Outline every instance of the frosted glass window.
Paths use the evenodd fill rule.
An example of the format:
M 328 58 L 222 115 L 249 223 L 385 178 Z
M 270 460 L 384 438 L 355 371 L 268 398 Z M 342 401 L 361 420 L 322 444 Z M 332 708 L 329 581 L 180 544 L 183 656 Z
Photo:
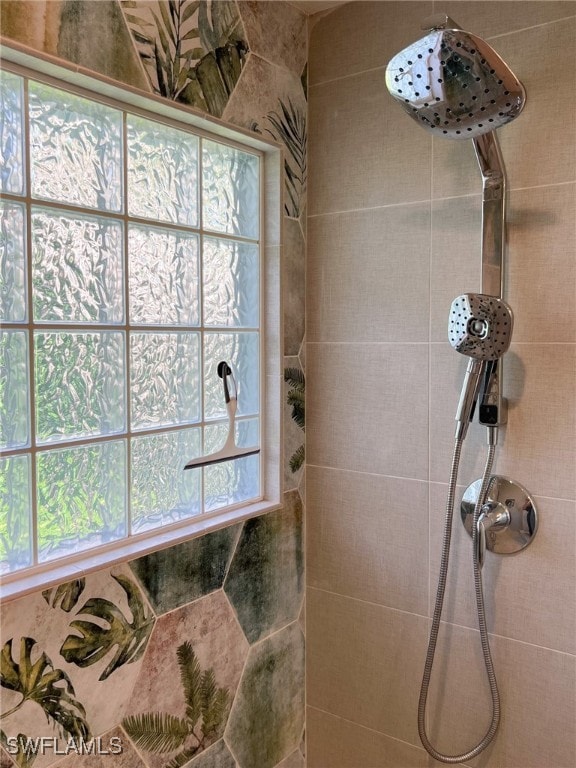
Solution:
M 228 433 L 228 414 L 217 366 L 224 359 L 232 368 L 238 395 L 235 430 L 237 445 L 259 449 L 261 426 L 261 324 L 260 153 L 234 146 L 142 109 L 136 115 L 124 104 L 7 71 L 1 77 L 0 150 L 2 154 L 0 216 L 0 287 L 2 328 L 0 340 L 0 574 L 26 571 L 106 545 L 161 529 L 180 526 L 193 518 L 261 498 L 261 454 L 184 472 L 188 460 L 221 449 Z
M 30 455 L 19 455 L 0 459 L 0 574 L 6 573 L 32 565 L 31 507 L 30 489 L 31 485 L 30 460 Z
M 26 303 L 26 255 L 25 240 L 26 210 L 22 204 L 0 201 L 0 284 L 1 312 L 0 321 L 25 322 L 27 318 Z
M 0 331 L 0 448 L 5 449 L 25 447 L 30 443 L 29 412 L 28 335 L 23 331 L 7 329 Z
M 122 112 L 102 104 L 31 80 L 29 88 L 29 109 L 32 194 L 36 197 L 106 211 L 121 211 L 122 204 Z
M 256 244 L 206 237 L 204 240 L 203 261 L 204 324 L 214 326 L 257 327 L 259 323 L 259 252 Z
M 134 324 L 193 326 L 199 324 L 199 256 L 198 235 L 189 233 L 139 226 L 131 226 L 129 232 L 129 274 L 131 319 Z
M 190 458 L 201 455 L 201 430 L 196 428 L 147 436 L 136 437 L 132 440 L 131 457 L 132 465 L 131 480 L 132 518 L 133 530 L 138 532 L 176 522 L 198 514 L 201 510 L 201 470 L 195 470 L 183 472 L 180 465 L 180 456 L 185 455 Z
M 23 126 L 23 79 L 12 73 L 0 70 L 0 99 L 1 103 L 0 122 L 0 191 L 21 196 L 24 192 Z
M 32 229 L 33 311 L 36 322 L 118 324 L 124 321 L 124 299 L 123 226 L 121 222 L 101 217 L 63 214 L 59 211 L 33 208 L 31 217 Z
M 177 130 L 158 123 L 135 116 L 129 116 L 127 122 L 128 164 L 128 208 L 130 215 L 195 226 L 198 222 L 198 140 L 188 132 Z
M 39 561 L 43 562 L 125 537 L 127 528 L 126 503 L 125 441 L 112 441 L 39 453 L 37 457 L 38 518 L 38 537 Z
M 259 230 L 259 164 L 257 156 L 217 142 L 203 141 L 203 205 L 204 227 L 219 232 L 240 235 L 250 238 L 257 238 Z
M 199 377 L 199 349 L 198 334 L 182 332 L 158 333 L 132 333 L 131 338 L 131 380 L 130 384 L 132 411 L 132 428 L 139 429 L 150 427 L 192 423 L 200 420 Z
M 120 332 L 52 332 L 35 333 L 35 396 L 37 441 L 43 443 L 122 432 L 125 427 L 124 393 L 125 389 L 124 360 L 124 334 Z

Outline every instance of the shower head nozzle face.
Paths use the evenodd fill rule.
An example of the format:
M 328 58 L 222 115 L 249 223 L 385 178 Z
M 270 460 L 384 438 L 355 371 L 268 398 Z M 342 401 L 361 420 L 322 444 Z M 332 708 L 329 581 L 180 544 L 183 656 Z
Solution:
M 386 84 L 389 91 L 411 117 L 427 130 L 441 137 L 457 139 L 470 139 L 492 131 L 513 120 L 521 111 L 525 102 L 525 90 L 513 73 L 491 46 L 478 37 L 458 29 L 436 29 L 398 54 L 389 62 L 386 72 Z
M 448 334 L 451 346 L 460 353 L 478 360 L 495 360 L 501 357 L 509 348 L 512 336 L 513 320 L 512 310 L 505 301 L 493 296 L 472 293 L 459 296 L 453 301 L 449 315 Z

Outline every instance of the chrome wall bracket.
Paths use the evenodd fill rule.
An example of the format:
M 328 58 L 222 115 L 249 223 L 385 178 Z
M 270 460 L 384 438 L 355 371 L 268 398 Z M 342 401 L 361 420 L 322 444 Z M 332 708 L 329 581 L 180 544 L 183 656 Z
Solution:
M 511 554 L 522 550 L 531 542 L 537 532 L 538 518 L 536 507 L 529 493 L 520 484 L 501 476 L 496 475 L 491 477 L 486 497 L 477 522 L 477 534 L 476 538 L 478 563 L 482 566 L 486 549 L 497 554 Z M 482 484 L 481 478 L 470 485 L 464 493 L 461 504 L 461 519 L 468 533 L 473 537 L 473 524 L 474 512 Z

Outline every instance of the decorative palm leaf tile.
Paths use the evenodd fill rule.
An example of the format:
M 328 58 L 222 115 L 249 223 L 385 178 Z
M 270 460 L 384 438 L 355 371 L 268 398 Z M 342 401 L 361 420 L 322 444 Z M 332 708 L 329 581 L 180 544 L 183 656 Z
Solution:
M 2 728 L 5 738 L 22 736 L 90 739 L 93 734 L 102 733 L 116 725 L 130 696 L 155 618 L 127 565 L 94 573 L 88 576 L 3 605 L 1 611 L 2 627 L 1 650 L 1 704 Z M 50 764 L 58 757 L 48 751 L 34 760 L 35 768 Z
M 256 131 L 285 145 L 286 149 L 284 166 L 285 174 L 285 214 L 296 219 L 301 215 L 305 201 L 307 178 L 306 156 L 307 138 L 306 118 L 307 108 L 303 87 L 298 75 L 264 61 L 254 54 L 249 55 L 242 77 L 227 104 L 223 117 L 227 121 Z
M 295 491 L 284 495 L 284 509 L 246 521 L 224 586 L 225 591 L 234 606 L 243 631 L 251 644 L 297 618 L 303 595 L 302 515 L 302 509 L 299 494 Z
M 69 756 L 55 764 L 53 768 L 147 768 L 145 763 L 130 743 L 122 729 L 118 727 L 94 739 L 93 744 L 87 747 L 84 754 L 76 754 L 72 752 Z M 92 750 L 91 754 L 88 750 Z
M 298 624 L 294 623 L 251 648 L 242 679 L 225 731 L 225 739 L 236 756 L 242 768 L 272 768 L 297 749 L 301 739 L 304 722 L 304 639 Z
M 225 594 L 220 590 L 167 614 L 158 619 L 147 649 L 143 664 L 122 724 L 150 768 L 172 768 L 186 763 L 220 738 L 224 729 L 231 703 L 237 688 L 248 650 L 248 646 Z
M 286 490 L 296 487 L 299 483 L 305 459 L 305 444 L 304 440 L 305 420 L 305 378 L 297 357 L 284 359 L 284 433 L 285 453 L 284 480 Z
M 236 3 L 232 0 L 121 0 L 121 6 L 145 70 L 154 91 L 164 97 L 188 104 L 217 116 L 221 115 L 241 73 L 248 48 Z
M 145 589 L 154 608 L 155 612 L 159 615 L 192 601 L 222 587 L 232 553 L 239 535 L 241 525 L 234 525 L 166 549 L 154 552 L 131 562 L 130 567 Z

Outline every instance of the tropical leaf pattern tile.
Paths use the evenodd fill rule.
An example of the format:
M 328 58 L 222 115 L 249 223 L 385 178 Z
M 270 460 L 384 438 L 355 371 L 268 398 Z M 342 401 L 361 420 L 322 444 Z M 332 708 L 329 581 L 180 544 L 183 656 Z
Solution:
M 303 765 L 298 748 L 303 724 L 303 638 L 297 619 L 303 599 L 302 510 L 298 492 L 286 493 L 284 509 L 126 564 L 63 583 L 2 606 L 0 718 L 4 746 L 8 735 L 118 734 L 124 742 L 123 754 L 115 757 L 10 756 L 0 748 L 0 768 L 107 768 L 162 768 L 179 765 L 189 768 L 266 768 Z M 293 7 L 231 0 L 112 0 L 96 3 L 86 0 L 47 4 L 23 0 L 4 3 L 2 33 L 34 48 L 42 38 L 45 51 L 134 86 L 193 107 L 273 138 L 285 146 L 285 214 L 299 230 L 304 226 L 307 174 L 305 34 Z M 296 435 L 287 452 L 297 468 L 304 417 L 304 378 L 287 371 L 285 411 Z M 120 723 L 143 726 L 173 752 L 146 751 L 132 730 L 136 748 Z M 304 326 L 292 322 L 290 355 L 297 354 Z M 266 28 L 272 18 L 287 22 Z M 199 740 L 188 733 L 192 723 Z
M 228 99 L 239 77 L 248 48 L 236 3 L 231 0 L 153 0 L 147 3 L 136 0 L 122 0 L 121 4 L 127 24 L 131 31 L 147 75 L 155 92 L 167 98 L 186 103 L 215 115 L 221 115 Z

